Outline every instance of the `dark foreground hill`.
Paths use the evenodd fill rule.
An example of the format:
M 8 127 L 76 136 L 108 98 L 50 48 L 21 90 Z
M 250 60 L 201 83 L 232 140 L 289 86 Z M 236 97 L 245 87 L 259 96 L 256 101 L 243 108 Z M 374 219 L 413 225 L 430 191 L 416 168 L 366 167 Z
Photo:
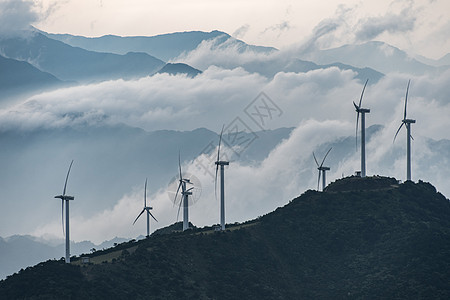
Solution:
M 60 261 L 49 261 L 24 270 L 0 282 L 0 294 L 7 299 L 48 299 L 103 299 L 108 297 L 116 299 L 350 299 L 450 299 L 450 202 L 430 184 L 408 182 L 398 185 L 394 180 L 376 181 L 377 188 L 370 187 L 371 178 L 366 178 L 360 188 L 355 188 L 353 179 L 339 180 L 339 191 L 318 192 L 309 190 L 282 208 L 250 222 L 232 226 L 225 232 L 216 232 L 208 228 L 191 230 L 187 232 L 153 236 L 140 242 L 132 242 L 90 255 L 90 264 L 82 265 L 79 260 L 67 265 Z

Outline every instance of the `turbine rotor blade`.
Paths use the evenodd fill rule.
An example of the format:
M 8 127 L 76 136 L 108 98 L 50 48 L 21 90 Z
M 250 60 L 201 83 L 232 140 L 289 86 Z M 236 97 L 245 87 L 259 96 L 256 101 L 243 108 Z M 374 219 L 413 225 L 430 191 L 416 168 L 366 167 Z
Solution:
M 184 200 L 180 201 L 179 208 L 178 206 L 177 218 L 177 222 L 178 222 L 180 210 L 181 209 L 181 205 L 183 201 Z
M 215 178 L 214 186 L 215 192 L 215 198 L 217 201 L 217 186 L 218 170 L 219 166 L 218 164 L 216 165 Z
M 359 116 L 359 114 L 361 113 L 357 112 L 357 120 L 356 124 L 355 139 L 355 145 L 357 151 L 357 134 L 358 130 Z
M 319 165 L 314 153 L 313 151 L 313 156 L 316 164 L 317 166 L 318 168 L 319 166 Z
M 146 208 L 144 208 L 137 217 L 134 221 L 133 224 L 134 226 L 135 223 L 142 214 L 144 213 L 145 209 Z
M 224 127 L 225 124 L 224 123 L 219 137 L 218 151 L 217 154 L 217 161 L 215 162 L 219 162 L 220 160 L 220 149 L 221 143 Z M 219 164 L 216 164 L 215 177 L 215 198 L 217 201 L 217 182 L 218 172 Z
M 409 79 L 408 83 L 405 97 L 405 101 L 404 114 L 404 120 L 406 120 L 407 114 L 407 101 L 409 89 L 411 79 L 410 81 Z
M 62 199 L 62 215 L 61 213 L 62 219 L 62 228 L 63 234 L 65 237 L 65 233 L 64 220 L 64 199 Z
M 321 175 L 321 170 L 319 170 L 318 178 L 317 187 L 317 191 L 319 191 L 319 186 Z
M 362 101 L 365 89 L 368 82 L 368 79 L 367 79 L 364 85 L 361 95 L 359 103 L 359 108 L 361 108 Z
M 157 222 L 159 222 L 157 220 L 150 211 L 148 211 L 149 215 Z
M 394 137 L 393 143 L 394 143 L 397 136 L 400 130 L 404 124 L 403 121 L 402 123 L 398 129 Z
M 180 180 L 180 182 L 177 189 L 174 200 L 174 206 L 176 203 L 177 195 L 178 195 L 181 185 L 182 187 L 182 183 Z
M 217 161 L 221 160 L 220 159 L 220 149 L 222 137 L 223 133 L 224 127 L 225 124 L 224 124 L 221 131 L 219 138 L 218 150 L 217 157 Z
M 320 167 L 322 167 L 324 162 L 326 158 L 330 152 L 332 148 L 332 146 L 327 152 L 324 158 L 323 159 L 322 164 L 321 162 Z
M 72 160 L 69 167 L 66 177 L 65 183 L 63 191 L 63 195 L 67 194 L 66 193 L 66 190 L 68 179 L 70 172 L 73 162 L 73 160 Z
M 146 177 L 144 192 L 144 207 L 148 206 L 146 204 L 146 198 L 147 184 L 147 179 Z
M 179 150 L 179 172 L 180 180 L 182 180 L 181 164 L 181 155 Z

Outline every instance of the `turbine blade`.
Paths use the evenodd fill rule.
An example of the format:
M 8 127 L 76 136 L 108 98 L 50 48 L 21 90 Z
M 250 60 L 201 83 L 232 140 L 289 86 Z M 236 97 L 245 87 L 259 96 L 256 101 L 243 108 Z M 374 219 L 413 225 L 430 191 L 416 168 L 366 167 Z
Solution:
M 356 124 L 355 139 L 355 145 L 357 151 L 357 134 L 358 130 L 359 116 L 359 114 L 361 113 L 357 112 L 357 120 Z
M 219 138 L 218 150 L 217 157 L 217 161 L 221 160 L 220 159 L 220 149 L 222 137 L 223 133 L 224 127 L 225 124 L 224 124 L 221 131 Z
M 64 221 L 64 199 L 62 199 L 62 215 L 61 213 L 62 219 L 62 226 L 63 236 L 65 236 L 65 232 Z
M 215 180 L 214 185 L 215 183 L 214 189 L 215 187 L 215 198 L 217 201 L 217 186 L 218 170 L 219 166 L 217 163 L 216 167 L 215 176 Z
M 321 175 L 321 170 L 319 170 L 318 178 L 317 187 L 317 191 L 319 191 L 319 186 Z
M 217 154 L 217 158 L 216 162 L 219 162 L 220 160 L 220 149 L 221 143 L 224 127 L 225 124 L 224 123 L 219 137 L 218 151 Z M 215 198 L 217 201 L 217 184 L 218 170 L 219 166 L 217 163 L 215 173 Z
M 188 192 L 194 189 L 194 187 L 192 187 L 186 190 L 188 191 L 185 192 Z
M 353 101 L 354 106 L 356 111 L 360 110 L 359 109 L 359 108 L 355 102 Z
M 332 146 L 327 152 L 324 158 L 323 159 L 322 164 L 321 162 L 320 167 L 322 167 L 324 162 L 326 158 L 330 152 L 332 148 Z
M 177 222 L 178 222 L 180 210 L 181 208 L 181 204 L 183 203 L 183 199 L 182 202 L 181 200 L 178 208 L 177 217 Z
M 364 85 L 361 95 L 359 103 L 359 108 L 361 108 L 362 101 L 365 89 L 368 82 L 368 79 L 367 79 Z
M 66 177 L 65 183 L 63 191 L 63 195 L 67 194 L 66 193 L 66 189 L 69 175 L 73 162 L 73 160 L 72 160 L 69 167 Z
M 414 139 L 412 135 L 411 134 L 410 137 L 413 141 Z
M 157 222 L 159 222 L 157 220 L 149 210 L 148 212 L 153 219 Z
M 134 226 L 135 223 L 142 214 L 144 213 L 145 209 L 146 208 L 144 208 L 137 217 L 134 221 L 133 224 Z
M 404 120 L 406 119 L 407 115 L 407 101 L 409 89 L 410 83 L 410 79 L 408 82 L 405 98 L 405 102 L 404 113 Z
M 313 156 L 316 164 L 317 166 L 318 168 L 319 166 L 319 165 L 314 153 L 313 151 Z
M 181 155 L 179 150 L 179 172 L 180 180 L 182 180 L 182 176 L 181 165 Z
M 147 184 L 147 179 L 146 177 L 144 192 L 144 207 L 148 206 L 146 204 L 146 198 Z
M 174 206 L 176 203 L 177 195 L 178 195 L 181 185 L 182 187 L 182 183 L 180 180 L 180 184 L 179 184 L 175 195 L 174 202 Z
M 404 124 L 403 121 L 402 123 L 398 129 L 394 137 L 393 143 L 394 143 L 397 136 L 400 130 Z

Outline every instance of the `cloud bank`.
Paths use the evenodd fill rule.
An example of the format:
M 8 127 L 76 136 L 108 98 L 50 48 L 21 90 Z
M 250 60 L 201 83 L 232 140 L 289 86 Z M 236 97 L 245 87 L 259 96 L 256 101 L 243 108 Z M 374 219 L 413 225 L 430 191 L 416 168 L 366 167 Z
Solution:
M 232 161 L 226 172 L 227 222 L 244 221 L 269 212 L 317 184 L 317 172 L 312 156 L 313 150 L 321 157 L 331 145 L 342 143 L 345 138 L 354 136 L 356 114 L 351 102 L 359 100 L 362 84 L 354 78 L 355 73 L 332 68 L 302 73 L 279 73 L 271 79 L 236 68 L 229 70 L 210 66 L 204 73 L 194 78 L 161 74 L 134 81 L 115 81 L 63 89 L 34 96 L 14 106 L 0 111 L 2 130 L 27 131 L 43 128 L 47 129 L 105 124 L 125 124 L 151 130 L 160 129 L 190 130 L 200 127 L 216 129 L 223 123 L 228 124 L 238 117 L 253 130 L 260 128 L 244 111 L 262 90 L 282 111 L 281 116 L 275 115 L 266 123 L 267 129 L 288 126 L 296 127 L 289 138 L 279 145 L 262 161 Z M 428 139 L 450 139 L 448 132 L 450 109 L 447 84 L 450 79 L 450 71 L 437 76 L 412 76 L 408 107 L 408 116 L 417 120 L 413 127 L 413 178 L 430 181 L 446 194 L 450 194 L 445 181 L 447 171 L 436 165 L 441 150 L 433 149 Z M 366 89 L 364 105 L 372 109 L 367 118 L 367 125 L 380 124 L 384 126 L 367 144 L 368 174 L 379 174 L 404 178 L 405 169 L 404 146 L 404 132 L 401 132 L 396 142 L 392 143 L 393 136 L 401 121 L 408 76 L 400 74 L 391 74 Z M 139 221 L 134 227 L 131 223 L 142 208 L 143 187 L 138 186 L 110 200 L 112 204 L 109 208 L 91 212 L 89 216 L 80 211 L 73 211 L 72 236 L 74 240 L 89 239 L 97 243 L 117 236 L 134 237 L 144 233 L 145 223 Z M 218 222 L 218 204 L 215 199 L 213 178 L 193 161 L 184 164 L 183 169 L 199 178 L 202 184 L 202 197 L 191 209 L 190 215 L 194 224 L 198 226 L 210 225 Z M 148 196 L 159 223 L 152 223 L 152 230 L 171 224 L 176 221 L 177 210 L 167 195 L 166 186 L 161 186 L 159 190 Z M 327 159 L 333 169 L 326 175 L 330 181 L 352 173 L 359 168 L 359 152 L 340 153 L 333 150 Z M 55 220 L 34 228 L 30 233 L 37 235 L 52 234 L 57 236 L 61 233 L 59 212 L 55 207 Z

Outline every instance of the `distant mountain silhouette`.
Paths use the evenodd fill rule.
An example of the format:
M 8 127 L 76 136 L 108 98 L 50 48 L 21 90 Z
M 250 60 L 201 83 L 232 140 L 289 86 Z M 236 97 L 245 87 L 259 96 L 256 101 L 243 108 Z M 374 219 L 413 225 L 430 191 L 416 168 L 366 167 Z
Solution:
M 232 38 L 229 34 L 216 30 L 209 32 L 196 31 L 180 32 L 151 36 L 139 36 L 125 37 L 109 35 L 93 38 L 89 38 L 81 36 L 77 36 L 66 34 L 55 34 L 45 33 L 47 36 L 73 46 L 83 48 L 89 50 L 103 52 L 107 52 L 119 54 L 124 54 L 128 52 L 144 52 L 159 58 L 160 60 L 168 61 L 177 57 L 184 52 L 188 52 L 194 50 L 201 42 L 217 38 L 220 40 L 219 43 L 224 42 L 231 38 L 242 48 L 249 49 L 260 52 L 269 52 L 275 50 L 275 48 L 249 45 L 239 40 Z
M 230 47 L 241 52 L 248 51 L 268 54 L 278 50 L 274 48 L 249 45 L 244 42 L 234 38 L 226 33 L 218 31 L 204 32 L 194 31 L 192 32 L 181 32 L 149 37 L 127 37 L 113 36 L 109 35 L 96 38 L 89 38 L 64 34 L 50 34 L 42 32 L 44 35 L 71 45 L 94 51 L 107 52 L 122 54 L 132 51 L 144 52 L 155 56 L 167 61 L 174 59 L 195 49 L 204 41 L 210 41 L 214 39 L 213 49 L 220 49 Z M 324 64 L 319 64 L 294 58 L 283 60 L 269 57 L 261 60 L 239 63 L 227 62 L 227 65 L 215 64 L 224 68 L 241 67 L 250 72 L 256 72 L 268 77 L 272 77 L 279 72 L 307 72 L 312 70 L 328 68 L 335 66 L 342 70 L 351 70 L 357 73 L 357 78 L 364 82 L 368 77 L 371 84 L 376 82 L 384 75 L 375 68 L 361 67 L 356 67 L 339 60 L 328 62 Z M 178 72 L 173 70 L 178 67 L 169 65 L 167 68 L 167 73 Z M 186 70 L 181 73 L 186 73 Z
M 78 258 L 68 265 L 61 261 L 49 261 L 19 272 L 0 282 L 0 294 L 8 299 L 45 298 L 135 299 L 140 298 L 165 299 L 371 299 L 448 299 L 450 295 L 448 280 L 450 273 L 450 202 L 430 184 L 425 182 L 397 184 L 395 179 L 376 177 L 361 178 L 345 178 L 331 184 L 330 188 L 339 182 L 340 190 L 332 192 L 308 191 L 285 206 L 257 219 L 241 224 L 229 225 L 227 232 L 216 232 L 210 228 L 198 229 L 181 233 L 154 235 L 144 240 L 120 244 L 116 247 L 86 255 L 90 264 L 82 264 Z
M 315 50 L 309 53 L 304 53 L 302 57 L 307 60 L 311 60 L 319 64 L 330 64 L 338 62 L 354 66 L 360 68 L 368 67 L 379 71 L 385 74 L 395 72 L 414 74 L 419 75 L 428 72 L 436 72 L 448 69 L 448 67 L 437 68 L 423 63 L 411 57 L 405 52 L 395 47 L 383 42 L 372 41 L 357 45 L 345 45 L 340 47 L 323 50 Z M 446 60 L 445 57 L 441 59 Z
M 0 55 L 0 91 L 3 95 L 3 96 L 11 94 L 21 94 L 38 90 L 42 90 L 62 84 L 62 81 L 51 74 L 40 70 L 25 61 L 20 61 L 12 59 L 6 58 Z
M 312 62 L 308 61 L 304 61 L 299 59 L 294 59 L 289 64 L 285 66 L 282 70 L 286 72 L 307 72 L 313 70 L 322 69 L 326 69 L 332 67 L 336 67 L 342 70 L 349 70 L 353 71 L 358 74 L 355 77 L 364 82 L 367 78 L 371 84 L 378 82 L 384 75 L 384 74 L 377 71 L 371 68 L 366 67 L 362 68 L 355 67 L 350 65 L 348 65 L 341 63 L 333 63 L 324 65 L 316 64 Z
M 95 52 L 71 46 L 49 38 L 42 34 L 36 32 L 30 33 L 28 37 L 20 37 L 0 38 L 0 47 L 4 56 L 18 60 L 26 61 L 43 71 L 50 73 L 62 80 L 75 81 L 82 83 L 97 81 L 116 79 L 131 79 L 151 75 L 164 66 L 164 62 L 147 54 L 143 53 L 130 52 L 124 55 Z
M 172 75 L 185 74 L 189 77 L 193 78 L 194 77 L 203 72 L 201 72 L 201 71 L 183 63 L 168 63 L 161 69 L 156 73 L 167 73 Z

